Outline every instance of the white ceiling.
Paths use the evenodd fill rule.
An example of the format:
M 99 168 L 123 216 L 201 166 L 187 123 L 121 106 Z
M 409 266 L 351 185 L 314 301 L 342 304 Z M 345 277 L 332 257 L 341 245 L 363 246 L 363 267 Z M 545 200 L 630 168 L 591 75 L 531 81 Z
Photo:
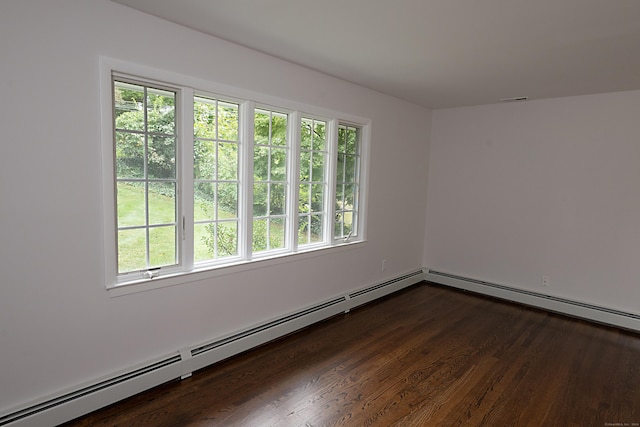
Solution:
M 495 103 L 504 98 L 527 96 L 532 99 L 640 89 L 640 0 L 112 0 L 148 13 L 226 40 L 431 108 Z

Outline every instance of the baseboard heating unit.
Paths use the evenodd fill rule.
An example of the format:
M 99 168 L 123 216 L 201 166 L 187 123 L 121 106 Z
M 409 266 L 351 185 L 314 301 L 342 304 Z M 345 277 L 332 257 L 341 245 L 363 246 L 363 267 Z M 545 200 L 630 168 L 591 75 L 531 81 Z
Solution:
M 218 337 L 188 348 L 177 349 L 175 353 L 166 355 L 150 362 L 91 382 L 30 403 L 0 414 L 0 426 L 47 427 L 63 423 L 133 395 L 169 381 L 190 376 L 192 372 L 331 317 L 418 283 L 424 279 L 424 271 L 420 269 L 401 276 L 354 291 L 261 323 L 222 337 Z
M 640 315 L 635 314 L 595 305 L 521 289 L 511 287 L 500 284 L 474 279 L 431 269 L 425 269 L 425 280 L 436 283 L 449 286 L 514 302 L 543 309 L 554 312 L 635 331 L 640 331 Z

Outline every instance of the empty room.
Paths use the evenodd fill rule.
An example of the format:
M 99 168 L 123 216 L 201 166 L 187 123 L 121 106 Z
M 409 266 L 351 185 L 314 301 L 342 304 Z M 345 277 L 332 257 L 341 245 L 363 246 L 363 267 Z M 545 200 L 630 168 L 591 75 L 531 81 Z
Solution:
M 640 426 L 640 12 L 638 0 L 563 0 L 397 0 L 1 0 L 0 19 L 0 426 L 454 426 Z

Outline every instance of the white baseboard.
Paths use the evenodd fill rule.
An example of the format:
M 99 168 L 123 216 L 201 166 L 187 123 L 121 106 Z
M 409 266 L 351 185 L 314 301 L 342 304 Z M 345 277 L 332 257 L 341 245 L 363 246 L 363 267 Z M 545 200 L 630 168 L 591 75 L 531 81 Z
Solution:
M 595 305 L 521 289 L 438 271 L 433 269 L 424 269 L 424 278 L 428 281 L 489 296 L 543 309 L 549 311 L 576 317 L 595 322 L 614 326 L 635 331 L 640 331 L 640 316 L 635 314 Z
M 164 356 L 139 366 L 95 380 L 0 413 L 0 426 L 23 427 L 48 427 L 68 421 L 169 381 L 190 376 L 192 372 L 295 331 L 390 294 L 424 280 L 423 270 L 416 270 L 407 274 L 366 287 L 296 311 L 253 326 L 223 337 L 217 337 L 189 348 L 177 349 L 175 353 Z

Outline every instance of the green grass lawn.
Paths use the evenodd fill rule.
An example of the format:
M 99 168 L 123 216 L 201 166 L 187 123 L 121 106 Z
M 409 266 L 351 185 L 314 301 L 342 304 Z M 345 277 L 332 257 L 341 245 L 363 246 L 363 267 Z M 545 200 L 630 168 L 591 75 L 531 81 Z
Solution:
M 147 268 L 146 263 L 146 234 L 144 229 L 122 230 L 118 234 L 118 263 L 120 272 L 139 270 Z M 117 214 L 119 227 L 136 226 L 141 226 L 145 224 L 145 209 L 144 188 L 120 182 L 117 186 L 118 210 Z M 176 262 L 175 244 L 175 225 L 150 228 L 149 243 L 149 249 L 150 267 L 170 265 Z M 173 192 L 159 187 L 154 191 L 149 191 L 149 224 L 172 224 L 176 223 L 174 197 L 168 195 Z M 213 259 L 212 251 L 206 240 L 210 240 L 209 224 L 195 224 L 194 229 L 194 258 L 195 262 Z M 284 240 L 284 228 L 282 224 L 272 222 L 271 226 L 270 241 L 271 247 L 282 247 Z M 208 207 L 202 202 L 197 201 L 194 205 L 194 216 L 199 219 L 211 218 L 212 207 Z M 254 244 L 254 251 L 263 250 L 265 245 L 266 228 L 259 224 L 253 232 L 264 233 L 261 238 L 257 238 Z M 234 215 L 220 209 L 219 214 L 220 218 L 233 219 Z M 227 228 L 234 223 L 224 223 Z M 234 233 L 233 227 L 230 232 Z
M 128 271 L 146 268 L 146 233 L 143 229 L 119 231 L 118 245 L 119 249 L 119 271 Z M 145 224 L 144 211 L 144 188 L 123 183 L 118 183 L 118 226 L 133 226 Z M 175 263 L 175 226 L 151 228 L 150 237 L 150 258 L 151 266 L 167 265 Z M 154 191 L 149 191 L 149 219 L 151 224 L 170 224 L 175 222 L 175 203 L 174 198 Z M 194 253 L 194 260 L 205 260 L 212 258 L 211 251 L 205 242 L 208 232 L 204 226 L 194 227 L 195 238 Z M 195 203 L 194 208 L 196 218 L 204 218 L 211 217 L 211 212 L 206 209 L 203 203 Z M 230 213 L 220 211 L 220 217 L 225 218 L 234 218 Z

